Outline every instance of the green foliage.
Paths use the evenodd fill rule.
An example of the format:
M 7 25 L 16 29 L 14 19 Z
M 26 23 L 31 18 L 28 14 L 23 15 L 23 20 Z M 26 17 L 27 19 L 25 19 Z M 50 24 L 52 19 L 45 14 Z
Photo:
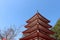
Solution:
M 55 34 L 54 33 L 53 37 L 56 38 L 56 40 L 60 40 L 60 19 L 59 19 L 56 24 L 52 29 L 53 32 L 54 30 Z

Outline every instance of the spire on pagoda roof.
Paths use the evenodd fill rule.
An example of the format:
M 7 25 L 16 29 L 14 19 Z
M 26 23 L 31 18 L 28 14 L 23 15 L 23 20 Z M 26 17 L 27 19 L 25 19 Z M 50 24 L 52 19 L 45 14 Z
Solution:
M 50 21 L 41 15 L 38 11 L 38 9 L 36 13 L 36 14 L 28 20 L 26 22 L 28 23 L 36 19 L 37 18 L 39 18 L 43 21 L 49 23 L 47 22 L 51 22 Z M 35 19 L 35 17 L 36 17 L 36 18 Z

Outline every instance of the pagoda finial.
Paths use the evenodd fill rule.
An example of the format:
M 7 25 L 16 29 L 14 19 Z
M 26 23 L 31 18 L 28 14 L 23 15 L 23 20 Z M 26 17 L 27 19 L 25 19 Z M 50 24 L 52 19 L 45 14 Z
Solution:
M 40 13 L 38 11 L 37 9 L 37 13 Z
M 36 14 L 40 14 L 38 10 L 37 10 Z

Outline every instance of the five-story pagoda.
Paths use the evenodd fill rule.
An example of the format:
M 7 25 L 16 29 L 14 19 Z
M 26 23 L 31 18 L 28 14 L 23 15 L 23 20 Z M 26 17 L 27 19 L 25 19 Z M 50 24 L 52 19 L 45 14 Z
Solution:
M 49 36 L 52 34 L 54 34 L 54 32 L 48 29 L 52 27 L 52 26 L 48 24 L 50 21 L 42 16 L 38 11 L 33 17 L 26 21 L 28 24 L 24 26 L 28 29 L 23 32 L 24 37 L 19 40 L 56 40 L 53 38 Z

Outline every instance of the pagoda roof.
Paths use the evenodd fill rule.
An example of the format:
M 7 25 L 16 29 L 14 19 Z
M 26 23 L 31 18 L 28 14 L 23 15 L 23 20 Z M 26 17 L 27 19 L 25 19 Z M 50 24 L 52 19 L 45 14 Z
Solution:
M 55 40 L 55 39 L 49 36 L 42 34 L 44 33 L 38 32 L 34 32 L 36 33 L 31 34 L 20 39 L 21 40 L 27 40 L 31 39 L 35 37 L 40 37 L 47 40 L 47 39 L 50 40 Z
M 28 40 L 32 39 L 35 40 L 33 39 L 37 37 L 38 39 L 40 36 L 41 39 L 50 40 L 56 40 L 53 38 L 49 36 L 53 34 L 56 32 L 51 31 L 49 28 L 53 27 L 47 23 L 51 22 L 50 21 L 44 17 L 43 17 L 38 11 L 35 15 L 25 22 L 29 23 L 25 26 L 27 29 L 28 30 L 23 31 L 24 37 L 19 40 Z
M 35 26 L 28 29 L 23 32 L 24 33 L 30 33 L 34 31 L 35 30 L 39 29 L 49 34 L 54 34 L 54 32 L 50 30 L 45 28 L 42 26 L 38 24 L 35 25 Z
M 32 23 L 28 23 L 25 27 L 28 28 L 33 26 L 37 24 L 35 23 L 38 23 L 44 27 L 47 28 L 51 28 L 52 26 L 47 23 L 45 23 L 39 19 L 34 20 Z
M 36 17 L 47 23 L 50 22 L 49 20 L 44 17 L 43 17 L 38 11 L 35 15 L 25 22 L 27 22 L 28 23 L 32 21 L 32 19 L 35 20 L 33 19 L 36 15 Z

